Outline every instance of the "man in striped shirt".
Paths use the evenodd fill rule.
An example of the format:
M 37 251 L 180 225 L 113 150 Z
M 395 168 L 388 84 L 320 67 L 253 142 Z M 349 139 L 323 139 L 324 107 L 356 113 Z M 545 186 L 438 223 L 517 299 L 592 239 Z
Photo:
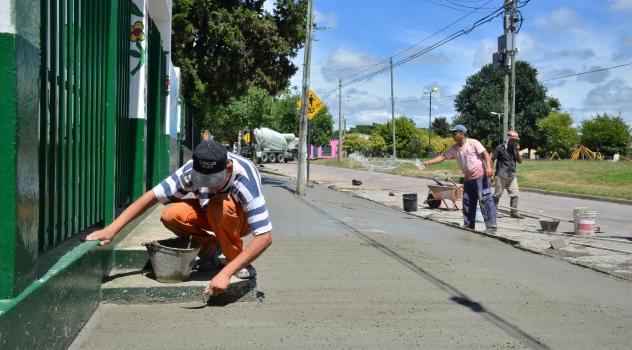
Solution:
M 101 240 L 101 244 L 108 244 L 125 225 L 159 202 L 166 205 L 161 215 L 161 220 L 166 227 L 180 237 L 185 238 L 192 237 L 202 245 L 198 257 L 197 266 L 198 270 L 209 270 L 219 267 L 217 257 L 220 249 L 228 262 L 207 286 L 207 292 L 212 296 L 224 293 L 229 284 L 232 275 L 243 278 L 255 277 L 256 273 L 251 264 L 258 257 L 271 245 L 271 222 L 262 192 L 260 175 L 253 163 L 237 155 L 228 153 L 223 145 L 215 141 L 203 141 L 195 149 L 191 160 L 132 204 L 109 226 L 88 236 L 87 240 Z M 244 250 L 242 238 L 251 232 L 255 236 Z M 195 198 L 182 198 L 189 193 L 193 193 Z

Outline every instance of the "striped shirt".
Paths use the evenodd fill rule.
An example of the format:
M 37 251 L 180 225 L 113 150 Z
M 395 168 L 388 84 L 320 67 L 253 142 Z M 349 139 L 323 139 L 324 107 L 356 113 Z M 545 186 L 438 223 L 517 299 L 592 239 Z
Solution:
M 212 191 L 206 187 L 199 188 L 191 183 L 191 174 L 193 166 L 193 160 L 189 161 L 182 167 L 158 184 L 153 190 L 158 200 L 163 204 L 176 202 L 192 191 L 198 200 L 202 209 L 206 210 L 210 198 L 217 194 L 228 195 L 237 203 L 242 203 L 251 231 L 255 236 L 271 231 L 272 227 L 262 190 L 260 174 L 252 162 L 235 154 L 228 153 L 228 159 L 233 161 L 233 172 L 230 180 L 224 189 L 217 191 Z

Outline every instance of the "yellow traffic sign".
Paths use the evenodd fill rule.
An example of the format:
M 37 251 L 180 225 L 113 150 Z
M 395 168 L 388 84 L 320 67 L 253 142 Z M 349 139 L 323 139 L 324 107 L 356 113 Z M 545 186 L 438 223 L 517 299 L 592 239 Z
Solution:
M 247 133 L 243 136 L 243 140 L 247 143 L 249 143 L 250 139 L 250 135 L 251 134 Z
M 309 100 L 308 111 L 308 119 L 310 120 L 321 110 L 324 105 L 318 98 L 312 90 L 310 90 L 308 100 Z M 302 105 L 302 99 L 301 99 L 296 102 L 299 109 Z

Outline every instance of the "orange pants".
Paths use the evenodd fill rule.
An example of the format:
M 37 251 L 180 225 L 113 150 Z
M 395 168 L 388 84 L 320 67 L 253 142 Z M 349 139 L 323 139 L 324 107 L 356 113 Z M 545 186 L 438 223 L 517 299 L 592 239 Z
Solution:
M 206 212 L 201 209 L 198 199 L 193 198 L 170 204 L 163 209 L 161 216 L 161 221 L 165 227 L 181 238 L 193 237 L 202 246 L 198 254 L 199 258 L 210 258 L 217 246 L 218 240 L 222 251 L 228 262 L 236 258 L 243 250 L 243 242 L 242 238 L 251 232 L 242 205 L 234 202 L 229 195 L 216 195 L 210 199 Z M 206 231 L 213 231 L 214 236 Z

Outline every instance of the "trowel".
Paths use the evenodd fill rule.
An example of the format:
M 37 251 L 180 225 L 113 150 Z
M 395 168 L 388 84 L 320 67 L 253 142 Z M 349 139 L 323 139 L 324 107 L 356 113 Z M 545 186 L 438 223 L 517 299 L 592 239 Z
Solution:
M 187 309 L 200 309 L 204 308 L 208 306 L 208 302 L 210 298 L 210 297 L 205 288 L 202 292 L 203 300 L 203 302 L 192 302 L 184 304 L 183 303 L 181 307 Z

